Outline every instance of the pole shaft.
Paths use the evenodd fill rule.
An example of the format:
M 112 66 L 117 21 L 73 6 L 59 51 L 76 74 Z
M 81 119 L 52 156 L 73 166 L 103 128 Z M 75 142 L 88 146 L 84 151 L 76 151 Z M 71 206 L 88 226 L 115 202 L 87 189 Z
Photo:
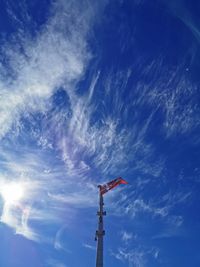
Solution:
M 96 231 L 97 245 L 96 265 L 96 267 L 103 267 L 103 238 L 105 234 L 105 232 L 103 228 L 103 217 L 106 213 L 103 210 L 103 205 L 104 205 L 103 201 L 103 197 L 100 192 L 99 195 L 99 212 L 98 210 L 97 214 L 99 218 L 98 223 L 98 230 Z

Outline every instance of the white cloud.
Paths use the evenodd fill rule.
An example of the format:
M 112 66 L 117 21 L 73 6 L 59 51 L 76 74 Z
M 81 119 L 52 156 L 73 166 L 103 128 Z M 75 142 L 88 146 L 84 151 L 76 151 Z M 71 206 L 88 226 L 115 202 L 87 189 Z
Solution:
M 54 248 L 57 250 L 62 250 L 66 252 L 67 253 L 72 253 L 70 249 L 67 246 L 66 248 L 66 244 L 63 241 L 62 235 L 63 236 L 65 231 L 67 227 L 67 226 L 65 223 L 57 232 L 55 237 L 54 244 Z
M 125 231 L 122 231 L 121 233 L 121 237 L 122 241 L 124 241 L 126 243 L 133 239 L 133 234 L 129 232 Z
M 2 49 L 11 67 L 13 75 L 12 79 L 5 77 L 9 80 L 2 79 L 0 82 L 0 135 L 2 137 L 8 132 L 13 122 L 19 119 L 20 114 L 32 110 L 41 110 L 45 109 L 45 101 L 53 94 L 54 90 L 60 86 L 64 85 L 72 90 L 73 85 L 83 74 L 88 61 L 90 57 L 89 51 L 87 47 L 87 35 L 93 14 L 92 15 L 86 4 L 75 3 L 71 1 L 66 2 L 61 0 L 57 0 L 52 7 L 51 16 L 47 22 L 37 34 L 36 38 L 32 38 L 18 34 L 16 38 L 18 45 L 6 43 Z M 2 65 L 1 68 L 7 68 Z
M 117 253 L 112 253 L 112 254 L 115 258 L 119 260 L 128 262 L 129 266 L 130 267 L 145 267 L 146 265 L 146 261 L 145 257 L 146 255 L 145 251 L 138 251 L 136 250 L 128 251 L 125 249 L 119 248 Z
M 148 266 L 148 259 L 151 258 L 157 259 L 159 256 L 159 250 L 156 248 L 137 248 L 129 250 L 130 249 L 124 248 L 118 248 L 118 251 L 115 253 L 112 252 L 111 255 L 115 257 L 117 259 L 124 262 L 128 262 L 128 266 L 131 267 L 144 267 Z
M 153 216 L 158 216 L 165 217 L 167 216 L 169 212 L 169 208 L 168 206 L 158 207 L 154 206 L 154 204 L 152 203 L 147 203 L 142 199 L 137 199 L 133 201 L 130 201 L 129 205 L 126 207 L 125 212 L 126 213 L 127 213 L 134 217 L 139 213 L 147 212 L 151 214 L 153 214 Z
M 148 69 L 147 67 L 145 72 L 149 75 L 155 71 L 159 76 L 158 80 L 153 78 L 149 86 L 152 89 L 147 92 L 146 103 L 149 103 L 156 110 L 160 110 L 164 116 L 163 123 L 163 131 L 167 137 L 171 137 L 177 134 L 187 134 L 197 128 L 200 124 L 198 99 L 195 97 L 198 93 L 198 89 L 196 85 L 190 80 L 188 76 L 185 72 L 184 63 L 173 70 L 167 69 L 161 60 L 154 60 Z
M 29 227 L 30 220 L 59 223 L 63 223 L 58 214 L 59 210 L 64 211 L 69 210 L 71 215 L 66 220 L 70 222 L 77 207 L 90 207 L 96 205 L 96 189 L 92 171 L 99 175 L 98 180 L 105 181 L 105 174 L 124 172 L 128 169 L 158 178 L 163 171 L 164 159 L 154 159 L 154 147 L 145 140 L 147 134 L 156 113 L 160 107 L 166 116 L 164 125 L 169 135 L 177 131 L 186 132 L 194 125 L 193 114 L 191 110 L 191 102 L 181 107 L 182 96 L 191 95 L 192 90 L 184 80 L 179 81 L 175 91 L 169 91 L 174 81 L 173 78 L 165 85 L 161 79 L 151 92 L 147 86 L 138 85 L 130 96 L 131 101 L 125 105 L 122 98 L 131 75 L 131 69 L 120 72 L 113 72 L 108 74 L 106 79 L 102 82 L 103 74 L 99 71 L 94 72 L 91 83 L 82 95 L 75 92 L 75 85 L 83 76 L 91 56 L 87 43 L 87 37 L 94 15 L 94 10 L 74 1 L 58 1 L 52 6 L 51 15 L 47 22 L 37 34 L 35 38 L 28 37 L 21 33 L 17 36 L 20 46 L 6 43 L 2 49 L 8 59 L 13 75 L 11 80 L 6 76 L 0 80 L 0 138 L 9 133 L 13 136 L 16 129 L 11 127 L 15 122 L 21 128 L 20 119 L 21 115 L 33 113 L 37 111 L 43 112 L 46 117 L 49 111 L 49 99 L 60 86 L 67 92 L 71 108 L 71 113 L 66 124 L 62 124 L 63 119 L 62 114 L 51 112 L 49 122 L 42 126 L 42 133 L 32 129 L 29 133 L 29 139 L 37 139 L 37 145 L 41 148 L 38 152 L 33 149 L 25 150 L 25 147 L 7 151 L 6 145 L 1 147 L 2 166 L 8 171 L 5 178 L 8 182 L 15 172 L 15 179 L 23 176 L 30 186 L 24 205 L 22 210 L 12 210 L 5 207 L 1 217 L 2 221 L 13 227 L 16 231 L 32 239 L 41 239 L 42 234 Z M 154 201 L 145 201 L 141 196 L 126 201 L 122 211 L 133 217 L 142 212 L 148 213 L 155 217 L 168 218 L 177 225 L 181 225 L 182 217 L 174 217 L 168 216 L 173 205 L 166 200 L 161 204 Z M 138 119 L 138 110 L 147 104 L 153 106 L 153 110 L 142 123 Z M 101 98 L 96 107 L 92 99 L 98 96 L 100 86 L 104 86 L 107 96 Z M 137 265 L 142 266 L 141 253 L 137 252 L 134 257 Z M 129 234 L 124 232 L 122 239 L 127 241 L 133 237 Z M 100 112 L 99 121 L 92 122 L 96 112 Z M 126 258 L 131 256 L 122 251 L 120 255 Z M 106 109 L 109 104 L 113 109 L 108 113 Z M 48 149 L 52 151 L 53 161 L 49 156 Z M 2 71 L 6 73 L 5 67 L 1 65 Z M 154 67 L 152 64 L 145 72 Z M 20 52 L 23 46 L 24 53 Z M 141 187 L 140 181 L 137 187 Z M 125 125 L 121 126 L 122 120 Z M 55 247 L 59 248 L 58 242 Z M 132 111 L 131 116 L 128 111 Z
M 52 259 L 47 260 L 45 266 L 48 267 L 68 267 L 68 266 L 59 260 L 55 259 L 52 258 Z
M 14 204 L 8 205 L 4 203 L 2 212 L 0 216 L 2 222 L 14 228 L 15 232 L 33 240 L 48 242 L 50 237 L 45 235 L 36 227 L 31 226 L 33 221 L 35 225 L 43 223 L 43 225 L 51 223 L 57 225 L 63 224 L 64 222 L 62 218 L 58 215 L 61 211 L 65 213 L 65 223 L 70 224 L 73 222 L 77 209 L 90 207 L 95 205 L 97 198 L 95 187 L 90 183 L 86 181 L 84 183 L 79 175 L 73 176 L 69 176 L 64 167 L 60 162 L 59 159 L 51 158 L 50 154 L 40 151 L 38 153 L 32 149 L 25 151 L 21 148 L 20 152 L 16 153 L 14 151 L 10 151 L 3 149 L 4 153 L 0 153 L 4 158 L 1 162 L 2 169 L 4 169 L 0 176 L 1 184 L 6 184 L 13 180 L 24 184 L 25 188 L 23 198 L 19 200 L 18 204 Z M 20 153 L 20 158 L 17 154 Z
M 91 250 L 96 250 L 96 247 L 85 243 L 83 243 L 83 247 L 84 247 Z
M 141 126 L 137 120 L 133 121 L 133 127 L 129 128 L 127 125 L 131 119 L 127 111 L 132 108 L 123 103 L 121 94 L 126 87 L 130 74 L 130 69 L 122 74 L 117 72 L 115 75 L 109 73 L 106 82 L 100 72 L 93 75 L 92 81 L 87 93 L 80 97 L 74 94 L 70 94 L 70 98 L 72 109 L 72 116 L 69 122 L 67 133 L 62 136 L 58 145 L 63 152 L 63 158 L 69 168 L 74 169 L 77 164 L 76 159 L 83 154 L 90 158 L 90 164 L 94 166 L 104 175 L 111 172 L 115 173 L 122 169 L 125 171 L 127 168 L 157 177 L 159 176 L 163 169 L 164 161 L 161 157 L 159 160 L 151 160 L 154 152 L 153 146 L 145 141 L 145 137 L 152 121 L 154 112 L 150 114 L 145 122 Z M 105 87 L 106 93 L 111 95 L 100 98 L 96 105 L 92 100 L 93 95 L 98 96 L 102 82 Z M 135 110 L 143 101 L 141 96 L 141 100 L 135 100 L 128 105 L 134 105 Z M 108 113 L 106 100 L 111 101 L 112 107 Z M 114 92 L 111 92 L 111 87 L 117 88 Z M 94 121 L 96 114 L 98 112 L 98 119 Z M 121 125 L 122 119 L 125 124 L 122 128 Z M 101 112 L 102 108 L 105 112 Z
M 138 189 L 137 184 L 132 186 L 134 189 L 126 193 L 126 190 L 122 190 L 116 194 L 112 194 L 110 193 L 107 197 L 106 201 L 111 208 L 111 215 L 122 217 L 123 216 L 128 216 L 129 220 L 132 219 L 136 222 L 138 222 L 142 219 L 144 215 L 148 217 L 150 221 L 158 223 L 161 227 L 159 231 L 158 236 L 170 236 L 179 235 L 183 230 L 185 218 L 183 213 L 180 211 L 179 206 L 189 202 L 191 197 L 191 192 L 185 192 L 180 189 L 175 192 L 168 192 L 167 194 L 159 195 L 159 197 L 153 196 L 149 199 L 147 199 L 146 195 L 143 195 L 143 187 Z M 125 241 L 130 236 L 122 231 L 122 238 Z M 136 235 L 138 234 L 136 231 Z M 137 196 L 140 195 L 140 197 Z
M 57 150 L 51 153 L 54 147 L 49 137 L 59 124 L 59 117 L 54 118 L 54 125 L 40 133 L 38 129 L 32 129 L 28 131 L 28 140 L 36 138 L 39 148 L 34 149 L 27 143 L 23 145 L 16 139 L 17 127 L 25 143 L 27 138 L 23 136 L 24 126 L 20 120 L 21 116 L 26 117 L 31 124 L 33 120 L 30 115 L 36 112 L 47 112 L 49 108 L 49 100 L 53 93 L 60 87 L 67 91 L 72 102 L 73 98 L 78 99 L 74 91 L 76 82 L 82 78 L 91 56 L 87 42 L 88 35 L 95 17 L 98 12 L 95 4 L 92 8 L 88 1 L 83 2 L 58 0 L 53 3 L 47 21 L 36 33 L 36 37 L 30 37 L 31 35 L 19 28 L 12 42 L 5 42 L 0 52 L 7 59 L 7 65 L 0 64 L 1 70 L 4 75 L 0 80 L 0 138 L 8 137 L 7 142 L 1 142 L 1 151 L 0 156 L 2 172 L 5 182 L 20 179 L 28 184 L 26 195 L 21 204 L 20 208 L 4 206 L 1 216 L 1 221 L 14 228 L 16 232 L 29 238 L 40 241 L 49 238 L 42 235 L 38 230 L 29 226 L 31 221 L 50 223 L 62 223 L 57 213 L 61 210 L 71 209 L 70 213 L 73 218 L 72 206 L 77 207 L 82 203 L 93 206 L 92 199 L 95 195 L 91 193 L 93 187 L 86 182 L 83 187 L 81 177 L 91 168 L 84 160 L 79 161 L 77 169 L 76 161 L 65 148 L 65 141 L 61 141 L 64 165 Z M 89 92 L 89 102 L 99 75 L 98 73 L 96 78 L 91 85 Z M 14 16 L 14 11 L 10 10 L 9 15 Z M 76 110 L 73 110 L 73 119 L 76 115 Z M 73 193 L 75 186 L 77 194 Z M 23 8 L 21 12 L 26 12 Z M 23 22 L 18 25 L 22 26 Z

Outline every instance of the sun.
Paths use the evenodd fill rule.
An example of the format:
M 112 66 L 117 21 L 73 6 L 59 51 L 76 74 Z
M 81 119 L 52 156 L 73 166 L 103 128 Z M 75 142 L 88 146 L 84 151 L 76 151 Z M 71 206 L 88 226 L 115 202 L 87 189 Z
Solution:
M 11 182 L 3 185 L 0 189 L 0 193 L 5 203 L 10 204 L 14 204 L 23 198 L 24 194 L 24 189 L 22 184 L 18 182 Z

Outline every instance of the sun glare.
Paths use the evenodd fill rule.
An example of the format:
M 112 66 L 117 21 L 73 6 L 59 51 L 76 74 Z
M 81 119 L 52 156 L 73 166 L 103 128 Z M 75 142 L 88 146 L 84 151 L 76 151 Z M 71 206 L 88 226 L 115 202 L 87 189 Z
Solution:
M 5 203 L 14 204 L 22 198 L 24 194 L 24 189 L 22 185 L 22 184 L 16 182 L 12 182 L 4 185 L 0 188 L 0 192 L 2 196 L 3 200 L 4 198 Z

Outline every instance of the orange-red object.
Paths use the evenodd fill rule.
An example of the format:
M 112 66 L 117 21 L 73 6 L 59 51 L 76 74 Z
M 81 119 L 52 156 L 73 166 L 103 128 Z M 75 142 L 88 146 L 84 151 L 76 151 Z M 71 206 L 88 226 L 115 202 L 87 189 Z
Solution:
M 100 190 L 100 194 L 102 195 L 106 193 L 107 192 L 120 184 L 127 184 L 129 183 L 122 178 L 123 177 L 119 177 L 111 181 L 106 184 L 102 185 L 99 186 Z

